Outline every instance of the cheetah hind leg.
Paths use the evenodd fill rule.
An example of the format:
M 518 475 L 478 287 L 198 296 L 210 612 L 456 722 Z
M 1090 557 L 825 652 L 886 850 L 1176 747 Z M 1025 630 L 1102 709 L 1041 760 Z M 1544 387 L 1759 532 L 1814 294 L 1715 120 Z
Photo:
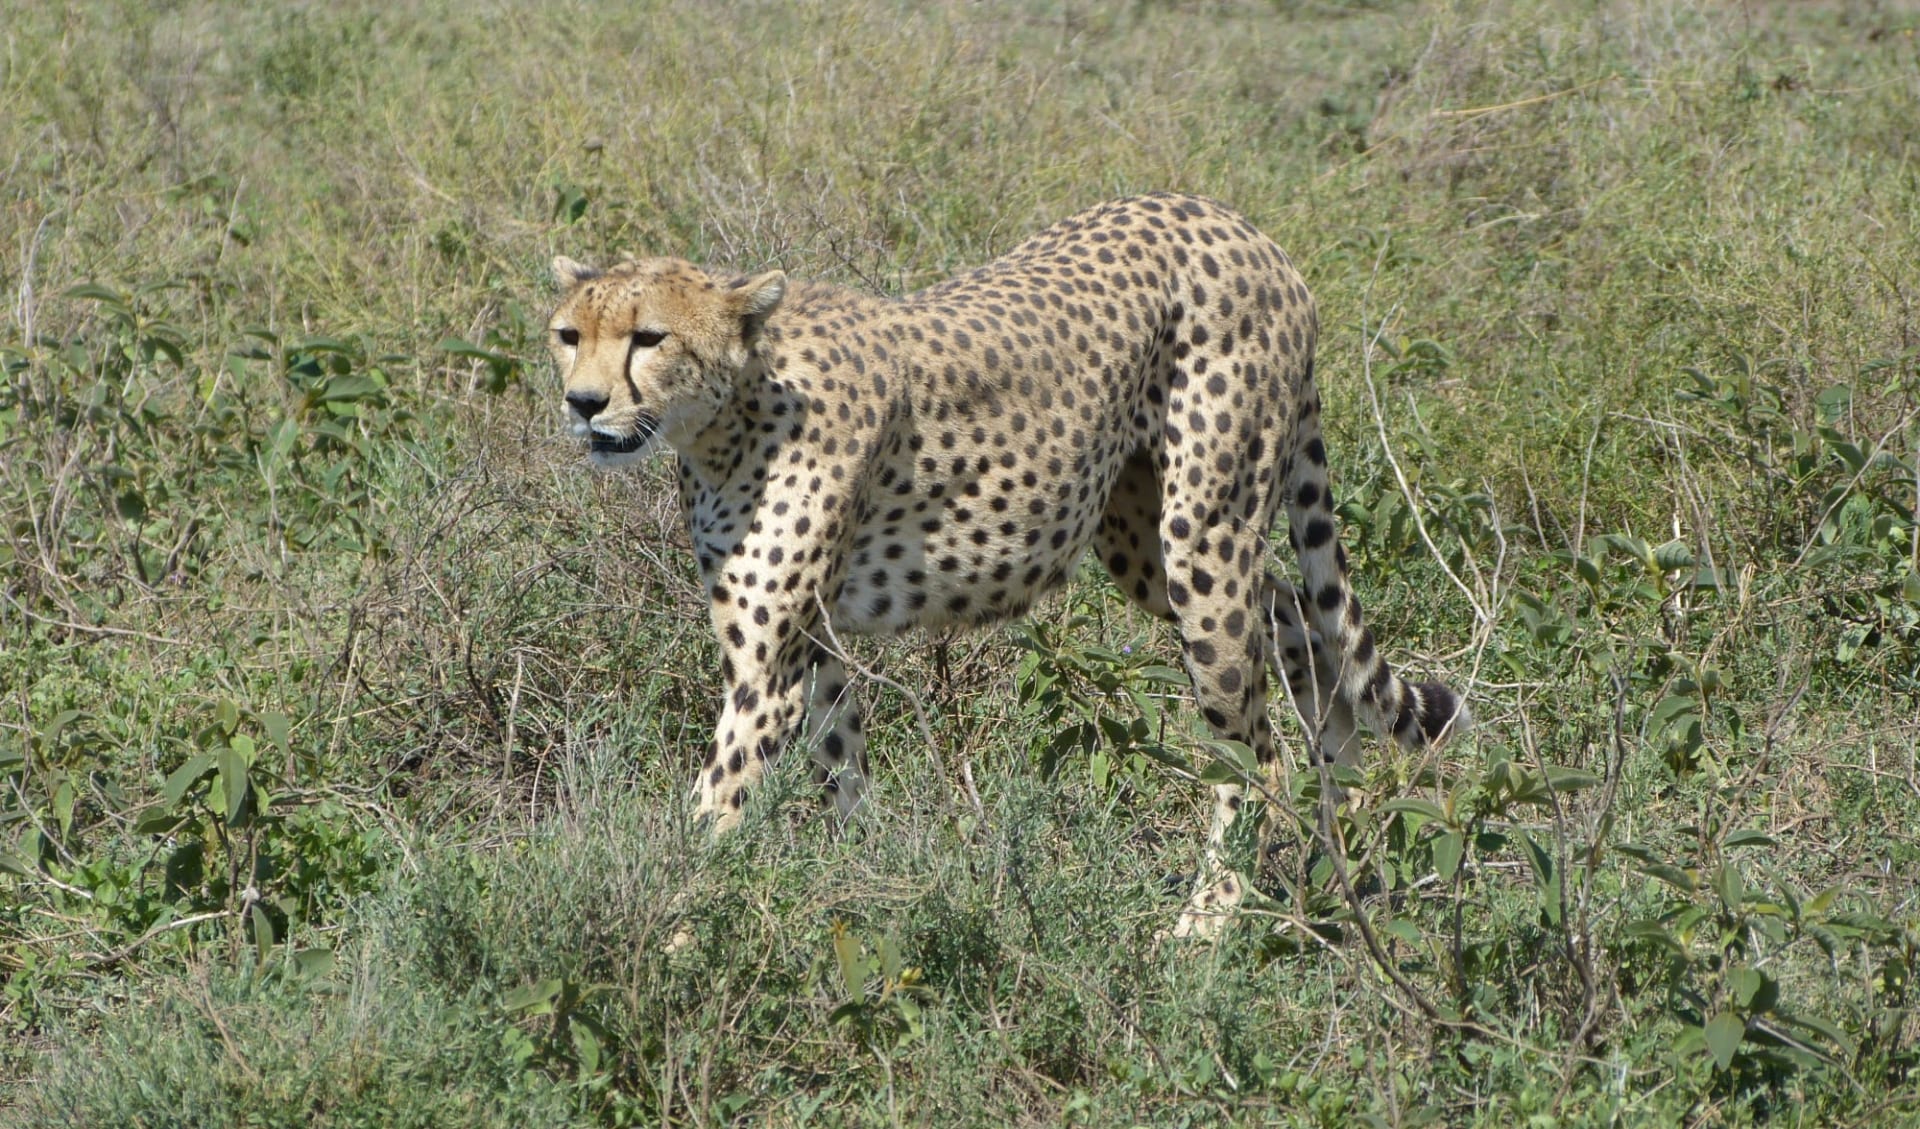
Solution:
M 1264 572 L 1253 621 L 1266 624 L 1259 660 L 1289 688 L 1290 708 L 1305 722 L 1313 761 L 1329 758 L 1342 765 L 1357 762 L 1360 746 L 1353 710 L 1338 694 L 1338 670 L 1331 651 L 1309 632 L 1295 588 L 1270 572 Z M 1137 455 L 1124 466 L 1110 494 L 1103 518 L 1095 533 L 1094 548 L 1124 596 L 1152 616 L 1177 623 L 1181 620 L 1168 596 L 1168 572 L 1161 539 L 1162 491 L 1157 469 L 1149 458 Z M 1239 785 L 1216 787 L 1216 803 L 1206 853 L 1193 893 L 1173 932 L 1177 936 L 1212 936 L 1244 898 L 1244 876 L 1235 874 L 1227 862 L 1226 836 L 1244 799 Z
M 1350 765 L 1358 762 L 1362 742 L 1351 707 L 1338 696 L 1338 670 L 1328 648 L 1306 627 L 1295 589 L 1286 581 L 1267 572 L 1259 601 L 1268 629 L 1265 654 L 1269 667 L 1287 688 L 1287 700 L 1305 728 L 1310 762 Z M 1171 935 L 1178 938 L 1216 938 L 1247 897 L 1248 877 L 1230 867 L 1227 837 L 1245 803 L 1242 787 L 1229 785 L 1217 788 L 1216 806 L 1205 859 L 1194 890 Z M 1276 827 L 1270 813 L 1254 831 L 1258 844 L 1252 856 L 1256 863 L 1266 857 L 1268 841 Z

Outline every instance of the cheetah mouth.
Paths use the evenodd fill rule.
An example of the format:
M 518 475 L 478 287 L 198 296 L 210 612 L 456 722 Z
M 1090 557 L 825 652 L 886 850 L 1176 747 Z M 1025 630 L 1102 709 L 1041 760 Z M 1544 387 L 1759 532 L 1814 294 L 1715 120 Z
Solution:
M 612 435 L 594 430 L 589 438 L 589 451 L 594 454 L 628 454 L 640 450 L 651 437 L 651 431 L 639 431 L 623 436 Z
M 648 445 L 658 433 L 659 420 L 651 416 L 639 415 L 631 431 L 624 433 L 615 433 L 594 428 L 588 434 L 590 454 L 598 455 L 626 455 L 639 451 Z

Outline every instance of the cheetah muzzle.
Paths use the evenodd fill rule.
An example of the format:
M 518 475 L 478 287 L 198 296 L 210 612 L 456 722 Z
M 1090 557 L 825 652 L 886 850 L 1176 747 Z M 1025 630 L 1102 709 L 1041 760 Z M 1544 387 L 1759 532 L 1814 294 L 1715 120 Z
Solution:
M 1318 318 L 1309 292 L 1282 250 L 1233 211 L 1201 198 L 1160 194 L 1102 204 L 1036 235 L 991 264 L 897 300 L 768 273 L 724 276 L 677 259 L 650 259 L 599 270 L 559 257 L 553 269 L 564 296 L 550 326 L 572 426 L 601 466 L 636 460 L 657 440 L 677 454 L 679 495 L 722 652 L 724 698 L 698 781 L 699 809 L 721 832 L 734 826 L 766 763 L 803 738 L 815 780 L 843 815 L 862 802 L 867 766 L 861 722 L 843 662 L 823 639 L 1008 619 L 1063 582 L 1090 546 L 1127 598 L 1177 627 L 1200 714 L 1216 737 L 1250 745 L 1262 766 L 1277 760 L 1266 700 L 1271 668 L 1307 723 L 1315 756 L 1357 760 L 1359 723 L 1413 748 L 1440 742 L 1469 722 L 1464 701 L 1442 683 L 1409 683 L 1392 672 L 1363 623 L 1335 526 L 1313 363 Z M 1243 790 L 1218 785 L 1205 872 L 1177 932 L 1209 932 L 1240 899 L 1242 883 L 1223 855 Z M 1269 536 L 1283 508 L 1302 579 L 1298 587 L 1267 570 Z

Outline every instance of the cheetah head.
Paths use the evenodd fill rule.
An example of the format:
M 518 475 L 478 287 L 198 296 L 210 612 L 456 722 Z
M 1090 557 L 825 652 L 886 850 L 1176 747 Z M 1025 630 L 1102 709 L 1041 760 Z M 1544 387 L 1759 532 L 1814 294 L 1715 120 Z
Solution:
M 653 259 L 623 264 L 601 271 L 559 256 L 552 269 L 564 296 L 550 323 L 550 344 L 563 379 L 567 417 L 573 434 L 587 442 L 590 459 L 599 466 L 615 466 L 642 459 L 657 442 L 683 452 L 719 415 L 733 396 L 761 330 L 784 296 L 787 278 L 780 270 L 737 279 L 716 278 L 690 263 L 675 259 Z

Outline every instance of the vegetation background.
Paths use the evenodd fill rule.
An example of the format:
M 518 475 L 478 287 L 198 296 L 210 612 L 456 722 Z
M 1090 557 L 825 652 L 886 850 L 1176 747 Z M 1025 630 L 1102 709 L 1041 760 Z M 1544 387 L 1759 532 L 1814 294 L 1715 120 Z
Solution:
M 1920 1123 L 1913 979 L 1920 956 L 1920 12 L 1890 0 L 1187 0 L 779 4 L 3 2 L 0 6 L 0 1122 L 24 1125 L 1891 1125 Z M 718 847 L 686 825 L 685 786 L 713 712 L 718 673 L 664 468 L 596 476 L 562 439 L 543 337 L 549 256 L 660 252 L 902 291 L 935 281 L 1098 199 L 1159 188 L 1232 202 L 1290 249 L 1321 300 L 1323 377 L 1345 533 L 1369 615 L 1401 665 L 1470 688 L 1481 725 L 1438 757 L 1370 756 L 1323 840 L 1297 736 L 1268 803 L 1281 825 L 1259 905 L 1215 945 L 1165 942 L 1207 819 L 1204 787 L 1240 768 L 1201 741 L 1163 630 L 1129 613 L 1096 569 L 1019 629 L 860 645 L 879 785 L 869 818 L 838 833 L 797 786 Z

